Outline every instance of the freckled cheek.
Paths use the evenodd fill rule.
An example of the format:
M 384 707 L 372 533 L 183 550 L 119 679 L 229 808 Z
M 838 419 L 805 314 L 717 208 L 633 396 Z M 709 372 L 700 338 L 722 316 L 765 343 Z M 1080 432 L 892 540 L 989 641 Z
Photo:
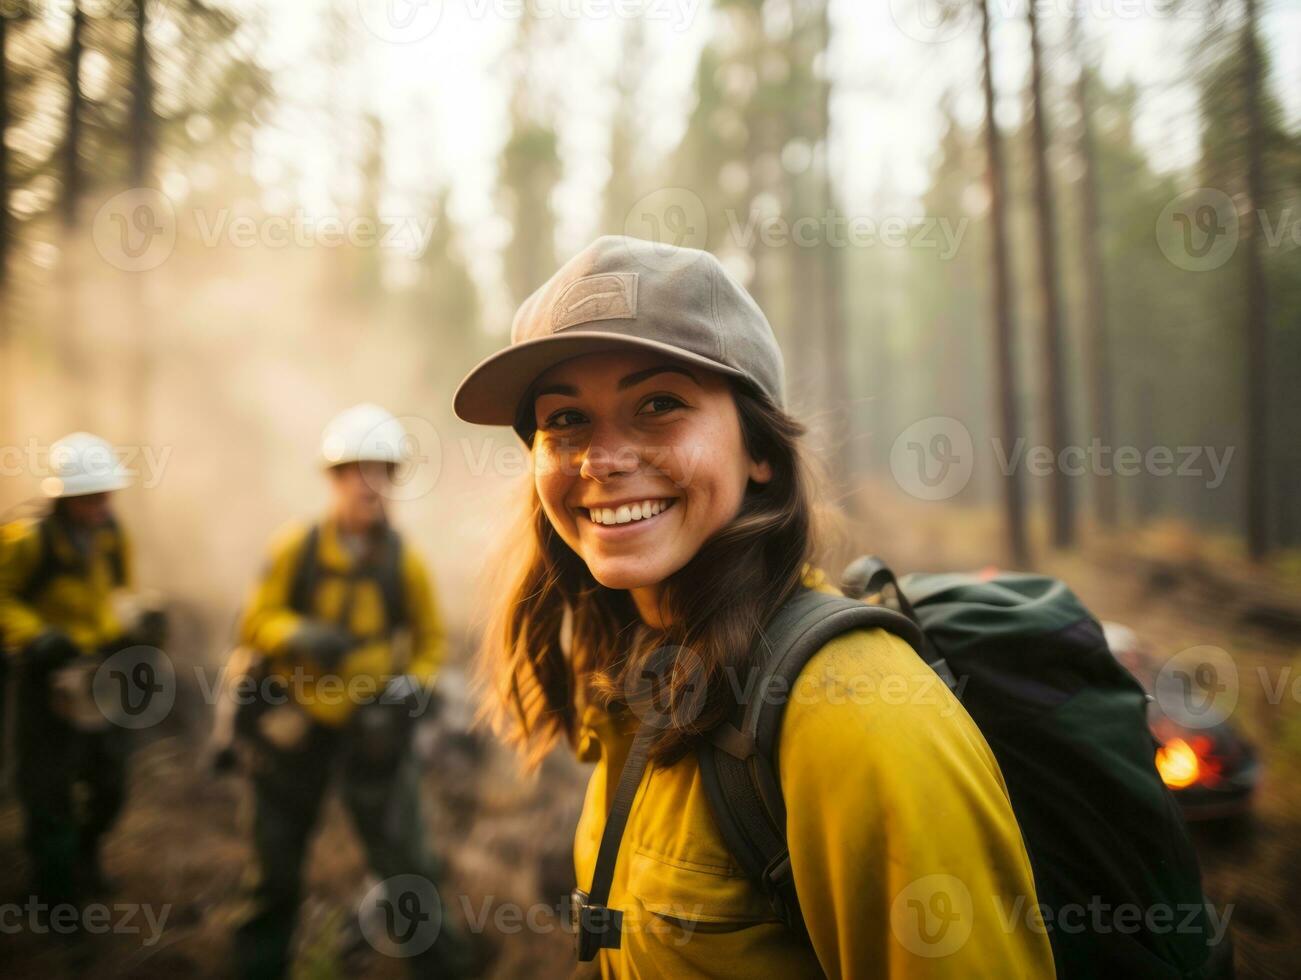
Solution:
M 690 493 L 697 489 L 708 476 L 711 456 L 718 448 L 707 430 L 695 432 L 678 436 L 659 445 L 648 448 L 643 455 L 647 462 L 670 479 L 674 484 Z
M 540 456 L 535 458 L 534 485 L 544 510 L 551 522 L 563 536 L 569 534 L 575 522 L 573 516 L 565 502 L 573 481 L 565 473 L 558 459 L 552 457 L 544 458 Z
M 665 471 L 684 492 L 687 506 L 684 518 L 705 533 L 711 533 L 731 519 L 739 505 L 740 495 L 732 485 L 731 461 L 739 450 L 734 435 L 720 424 L 699 428 L 674 443 L 665 455 Z

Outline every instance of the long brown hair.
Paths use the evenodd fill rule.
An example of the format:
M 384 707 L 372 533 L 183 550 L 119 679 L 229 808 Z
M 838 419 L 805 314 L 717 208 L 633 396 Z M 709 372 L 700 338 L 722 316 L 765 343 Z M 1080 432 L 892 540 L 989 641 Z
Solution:
M 638 706 L 629 698 L 629 677 L 640 677 L 651 657 L 677 650 L 677 660 L 690 660 L 690 671 L 679 662 L 654 667 L 665 681 L 654 693 L 666 717 L 652 746 L 652 759 L 667 765 L 687 754 L 696 738 L 723 719 L 744 687 L 756 635 L 774 611 L 799 588 L 805 568 L 814 558 L 820 523 L 812 465 L 803 443 L 805 426 L 737 381 L 732 384 L 746 450 L 753 459 L 770 463 L 771 481 L 749 484 L 737 517 L 708 539 L 688 564 L 666 580 L 659 593 L 666 630 L 638 630 L 642 624 L 628 591 L 604 588 L 552 527 L 530 479 L 521 513 L 505 534 L 493 604 L 474 672 L 486 696 L 483 712 L 500 735 L 524 751 L 527 763 L 534 766 L 559 737 L 575 738 L 581 702 L 594 702 L 617 716 Z

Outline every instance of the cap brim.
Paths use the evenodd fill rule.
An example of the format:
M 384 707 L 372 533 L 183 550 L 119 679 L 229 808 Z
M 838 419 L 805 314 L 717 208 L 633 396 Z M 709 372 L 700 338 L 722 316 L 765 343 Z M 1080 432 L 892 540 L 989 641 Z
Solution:
M 659 341 L 594 331 L 569 331 L 515 344 L 484 359 L 463 379 L 454 396 L 453 406 L 457 417 L 472 423 L 492 425 L 514 425 L 521 400 L 534 380 L 551 367 L 570 358 L 597 352 L 632 349 L 655 351 L 675 359 L 737 377 L 744 377 L 741 371 L 711 359 Z

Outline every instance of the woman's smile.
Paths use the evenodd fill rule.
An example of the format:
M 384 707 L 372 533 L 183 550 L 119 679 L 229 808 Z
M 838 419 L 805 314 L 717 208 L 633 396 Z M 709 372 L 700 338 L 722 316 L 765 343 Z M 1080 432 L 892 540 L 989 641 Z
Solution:
M 674 507 L 677 502 L 676 497 L 648 497 L 625 502 L 615 502 L 605 505 L 594 503 L 590 506 L 581 506 L 576 509 L 579 527 L 603 541 L 620 540 L 639 536 L 664 524 L 663 514 Z

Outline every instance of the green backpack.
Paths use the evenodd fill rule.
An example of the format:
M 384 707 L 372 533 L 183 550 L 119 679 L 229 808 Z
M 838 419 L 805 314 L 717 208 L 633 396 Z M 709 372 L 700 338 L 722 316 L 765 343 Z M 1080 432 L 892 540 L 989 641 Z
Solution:
M 789 863 L 775 750 L 785 699 L 762 696 L 766 689 L 789 691 L 805 664 L 830 638 L 852 629 L 881 627 L 907 640 L 958 695 L 998 759 L 1027 848 L 1059 978 L 1111 977 L 1182 980 L 1232 976 L 1232 944 L 1216 933 L 1201 886 L 1199 865 L 1178 806 L 1155 769 L 1156 742 L 1147 724 L 1148 694 L 1110 652 L 1099 624 L 1062 582 L 1035 574 L 915 574 L 898 581 L 880 560 L 863 557 L 846 569 L 842 587 L 849 598 L 805 590 L 780 611 L 765 631 L 767 648 L 753 695 L 698 753 L 704 788 L 720 831 L 739 864 L 767 895 L 775 912 L 788 926 L 807 937 Z M 860 601 L 893 585 L 897 610 Z M 1119 929 L 1119 908 L 1133 909 Z M 1070 908 L 1069 926 L 1059 917 Z
M 755 655 L 756 673 L 729 721 L 712 731 L 697 752 L 703 787 L 722 837 L 739 864 L 767 897 L 777 918 L 808 940 L 790 863 L 776 749 L 786 698 L 807 662 L 831 639 L 850 630 L 880 627 L 906 640 L 962 700 L 999 762 L 1029 856 L 1059 978 L 1085 980 L 1103 977 L 1150 980 L 1206 980 L 1233 977 L 1232 945 L 1218 932 L 1201 887 L 1199 865 L 1178 806 L 1155 769 L 1156 742 L 1147 724 L 1148 694 L 1111 654 L 1099 624 L 1061 581 L 1019 573 L 912 575 L 899 582 L 880 560 L 863 557 L 844 572 L 844 597 L 803 589 L 769 620 Z M 570 910 L 581 960 L 621 944 L 622 912 L 607 906 L 620 842 L 645 767 L 653 730 L 644 726 L 632 743 L 609 811 L 589 892 L 575 890 Z M 881 592 L 892 585 L 897 609 L 860 601 Z

